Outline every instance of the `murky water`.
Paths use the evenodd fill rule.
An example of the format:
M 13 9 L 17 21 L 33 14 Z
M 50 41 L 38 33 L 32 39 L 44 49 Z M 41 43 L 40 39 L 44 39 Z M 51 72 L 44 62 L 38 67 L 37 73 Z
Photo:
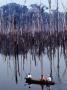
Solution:
M 43 61 L 43 74 L 47 77 L 51 75 L 52 79 L 54 80 L 56 84 L 52 86 L 51 86 L 50 90 L 67 90 L 67 62 L 66 53 L 64 56 L 63 52 L 63 48 L 60 47 L 55 49 L 55 53 L 52 51 L 51 53 L 48 48 L 48 51 L 46 47 L 45 50 L 45 52 L 40 55 L 42 56 L 37 55 L 39 54 L 32 55 L 30 52 L 30 51 L 25 55 L 27 56 L 22 55 L 14 56 L 8 56 L 8 55 L 6 56 L 2 54 L 0 54 L 0 90 L 27 90 L 30 88 L 28 87 L 30 86 L 26 85 L 25 80 L 26 75 L 30 72 L 31 72 L 33 78 L 38 79 L 39 79 L 42 72 L 41 67 L 41 61 Z M 41 90 L 41 86 L 37 85 L 31 85 L 31 90 Z M 47 90 L 48 89 L 45 85 L 44 88 L 44 90 Z

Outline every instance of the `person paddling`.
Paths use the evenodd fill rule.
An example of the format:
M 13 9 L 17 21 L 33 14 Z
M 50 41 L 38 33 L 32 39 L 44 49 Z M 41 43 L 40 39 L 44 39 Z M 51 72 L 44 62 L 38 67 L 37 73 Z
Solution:
M 40 78 L 41 81 L 45 80 L 46 82 L 47 78 L 43 75 L 41 75 Z
M 50 75 L 47 79 L 48 81 L 52 81 L 52 77 L 51 79 Z
M 32 76 L 29 72 L 28 77 L 28 78 L 32 78 Z

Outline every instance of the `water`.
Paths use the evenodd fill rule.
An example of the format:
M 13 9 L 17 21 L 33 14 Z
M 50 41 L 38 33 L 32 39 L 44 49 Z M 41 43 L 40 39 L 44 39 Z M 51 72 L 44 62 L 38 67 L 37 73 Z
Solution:
M 24 59 L 24 56 L 19 54 L 18 57 L 12 56 L 14 55 L 8 56 L 8 55 L 6 56 L 2 54 L 0 54 L 0 90 L 6 90 L 4 89 L 9 90 L 29 90 L 29 86 L 24 84 L 27 84 L 25 83 L 25 79 L 24 79 L 29 72 L 31 72 L 33 78 L 38 79 L 40 78 L 41 72 L 41 60 L 43 60 L 43 73 L 47 78 L 50 74 L 51 75 L 56 84 L 53 86 L 51 86 L 50 90 L 67 90 L 67 61 L 65 57 L 66 57 L 63 53 L 63 48 L 61 51 L 61 47 L 57 48 L 56 48 L 54 56 L 49 50 L 49 53 L 46 49 L 46 52 L 41 54 L 40 58 L 36 53 L 33 58 L 32 55 L 29 50 L 29 52 L 28 52 L 26 57 Z M 31 90 L 41 90 L 41 86 L 37 85 L 31 85 Z M 48 90 L 49 89 L 45 86 L 44 85 L 44 90 Z M 31 62 L 31 66 L 30 64 Z

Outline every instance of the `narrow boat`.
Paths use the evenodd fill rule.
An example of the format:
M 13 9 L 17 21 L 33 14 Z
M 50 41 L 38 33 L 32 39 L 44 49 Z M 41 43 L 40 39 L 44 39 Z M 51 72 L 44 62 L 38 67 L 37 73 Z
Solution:
M 44 85 L 48 86 L 56 84 L 55 83 L 54 81 L 50 81 L 46 80 L 47 81 L 43 80 L 37 80 L 30 78 L 24 78 L 26 79 L 26 83 L 31 84 L 35 84 Z

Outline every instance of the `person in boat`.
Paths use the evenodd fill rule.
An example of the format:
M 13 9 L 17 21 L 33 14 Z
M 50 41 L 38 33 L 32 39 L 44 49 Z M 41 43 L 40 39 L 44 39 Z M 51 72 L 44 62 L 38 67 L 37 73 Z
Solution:
M 48 76 L 47 81 L 52 81 L 51 77 L 49 77 Z
M 43 75 L 41 75 L 40 78 L 41 81 L 44 80 L 46 81 L 48 79 Z
M 29 72 L 28 77 L 28 78 L 32 78 L 32 76 Z

